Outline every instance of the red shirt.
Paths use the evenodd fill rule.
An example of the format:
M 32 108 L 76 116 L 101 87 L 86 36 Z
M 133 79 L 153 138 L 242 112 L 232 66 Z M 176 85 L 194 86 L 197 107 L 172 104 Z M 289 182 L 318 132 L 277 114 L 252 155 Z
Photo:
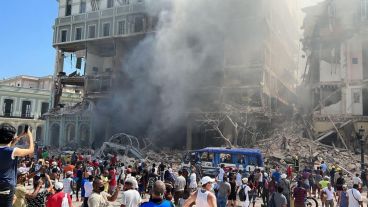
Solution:
M 111 158 L 110 163 L 112 165 L 116 165 L 117 161 L 117 157 L 115 156 Z
M 82 155 L 78 155 L 78 159 L 79 161 L 83 161 L 84 159 Z
M 65 195 L 66 194 L 62 191 L 60 192 L 59 192 L 55 194 L 48 196 L 46 204 L 46 207 L 55 207 L 60 206 L 62 205 L 62 201 Z M 69 206 L 72 206 L 72 201 L 70 196 L 69 194 L 67 195 Z
M 109 173 L 111 177 L 111 181 L 110 179 L 109 185 L 114 186 L 118 185 L 117 184 L 116 178 L 116 174 L 115 170 L 110 170 Z

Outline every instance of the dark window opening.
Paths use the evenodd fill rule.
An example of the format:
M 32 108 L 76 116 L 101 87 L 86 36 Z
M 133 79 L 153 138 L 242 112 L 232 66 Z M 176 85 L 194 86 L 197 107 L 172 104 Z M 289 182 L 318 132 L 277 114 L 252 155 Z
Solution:
M 66 5 L 65 16 L 70 16 L 72 11 L 72 1 L 71 0 L 67 0 Z
M 95 38 L 96 34 L 96 29 L 95 25 L 91 25 L 90 27 L 89 25 L 88 38 Z
M 76 35 L 75 40 L 81 40 L 82 38 L 82 28 L 76 28 Z
M 107 8 L 112 8 L 114 5 L 114 0 L 108 0 L 107 3 Z
M 42 115 L 48 112 L 49 107 L 49 103 L 45 102 L 43 102 L 41 106 L 41 115 Z
M 110 34 L 110 23 L 107 23 L 103 24 L 103 36 L 109 36 Z
M 137 17 L 135 18 L 134 31 L 137 32 L 142 32 L 143 30 L 143 26 L 144 18 L 142 17 Z
M 5 99 L 4 102 L 4 109 L 3 113 L 5 117 L 11 117 L 12 115 L 13 109 L 13 105 L 14 101 L 10 99 Z
M 61 33 L 61 42 L 66 42 L 67 40 L 67 30 L 62 30 Z
M 29 101 L 23 101 L 22 104 L 22 112 L 21 117 L 26 118 L 30 118 L 31 116 L 31 102 Z

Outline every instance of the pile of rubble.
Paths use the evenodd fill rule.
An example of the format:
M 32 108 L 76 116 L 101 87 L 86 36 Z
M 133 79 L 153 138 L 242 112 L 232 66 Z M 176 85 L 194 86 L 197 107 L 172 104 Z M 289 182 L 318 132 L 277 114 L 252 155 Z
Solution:
M 280 132 L 276 133 L 268 139 L 259 140 L 256 145 L 264 154 L 265 162 L 269 165 L 279 164 L 281 166 L 286 167 L 287 164 L 294 164 L 295 160 L 298 159 L 300 168 L 302 170 L 305 166 L 312 167 L 320 164 L 322 160 L 326 162 L 330 166 L 334 165 L 350 174 L 360 171 L 360 155 L 357 155 L 350 151 L 332 146 L 326 145 L 314 140 L 302 137 L 302 133 L 298 133 L 296 128 L 290 127 Z M 366 161 L 368 157 L 366 156 Z

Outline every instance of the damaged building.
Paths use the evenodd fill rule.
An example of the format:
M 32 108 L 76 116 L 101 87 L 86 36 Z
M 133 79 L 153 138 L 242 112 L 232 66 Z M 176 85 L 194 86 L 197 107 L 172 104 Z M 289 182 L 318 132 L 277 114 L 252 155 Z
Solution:
M 47 137 L 44 144 L 61 147 L 71 142 L 83 146 L 99 146 L 112 135 L 123 132 L 139 137 L 155 137 L 162 143 L 185 147 L 189 149 L 210 145 L 224 145 L 224 139 L 230 145 L 244 145 L 253 143 L 264 136 L 261 131 L 265 131 L 276 121 L 293 111 L 293 105 L 296 101 L 295 89 L 297 84 L 296 77 L 298 53 L 299 25 L 298 2 L 291 0 L 273 0 L 251 1 L 237 0 L 230 3 L 221 1 L 199 1 L 191 4 L 185 1 L 173 1 L 169 3 L 162 1 L 126 0 L 59 0 L 59 15 L 55 22 L 53 45 L 57 52 L 52 103 L 53 108 L 47 117 Z M 59 104 L 64 85 L 75 85 L 83 87 L 83 101 L 72 107 L 63 107 Z M 72 59 L 76 72 L 69 74 L 64 73 L 66 59 Z
M 353 0 L 349 1 L 339 0 L 326 0 L 314 6 L 308 7 L 303 9 L 306 15 L 303 23 L 304 37 L 302 40 L 304 48 L 303 49 L 307 55 L 307 62 L 303 79 L 303 84 L 308 91 L 302 100 L 304 103 L 308 103 L 308 112 L 313 115 L 310 117 L 311 123 L 310 129 L 314 132 L 314 138 L 322 142 L 330 145 L 334 145 L 344 148 L 356 149 L 361 145 L 355 134 L 361 129 L 368 130 L 368 90 L 367 86 L 368 72 L 368 41 L 367 36 L 368 16 L 368 1 L 364 0 Z

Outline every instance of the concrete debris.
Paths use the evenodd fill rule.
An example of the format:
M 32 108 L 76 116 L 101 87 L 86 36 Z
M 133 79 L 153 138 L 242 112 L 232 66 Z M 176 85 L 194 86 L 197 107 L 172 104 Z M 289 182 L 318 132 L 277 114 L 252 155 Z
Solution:
M 334 166 L 343 166 L 347 170 L 349 174 L 359 172 L 360 170 L 360 155 L 357 155 L 348 150 L 327 145 L 302 137 L 299 133 L 295 133 L 296 131 L 292 124 L 290 127 L 286 127 L 282 132 L 277 132 L 268 139 L 260 140 L 257 142 L 256 147 L 260 148 L 264 154 L 266 164 L 270 166 L 278 164 L 282 167 L 286 168 L 287 164 L 295 164 L 295 160 L 298 159 L 299 161 L 300 170 L 304 169 L 304 167 L 313 167 L 319 165 L 323 159 L 330 167 Z

